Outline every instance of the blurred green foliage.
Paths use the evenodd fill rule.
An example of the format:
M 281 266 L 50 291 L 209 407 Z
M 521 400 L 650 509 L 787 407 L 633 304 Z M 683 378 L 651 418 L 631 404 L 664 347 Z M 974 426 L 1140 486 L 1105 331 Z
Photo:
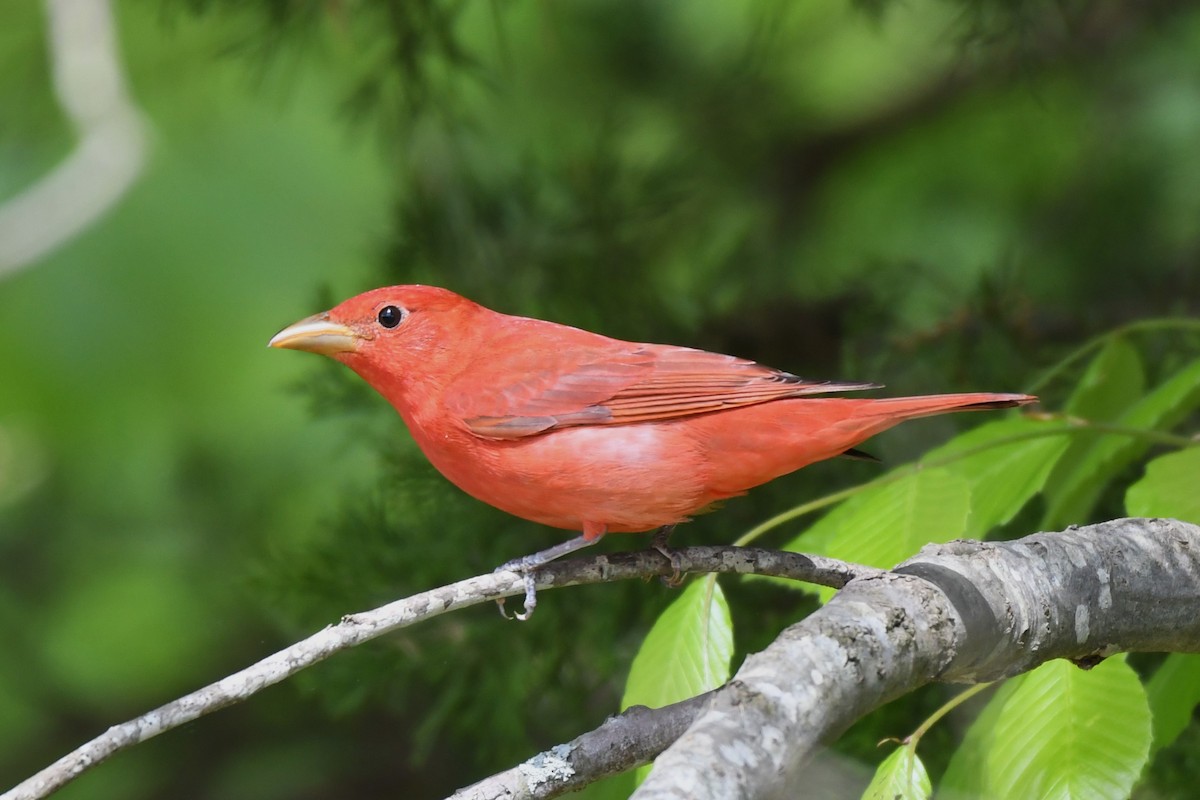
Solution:
M 390 282 L 436 282 L 501 310 L 550 318 L 630 339 L 668 341 L 731 352 L 814 377 L 879 380 L 893 393 L 1016 389 L 1092 334 L 1139 317 L 1196 314 L 1200 291 L 1200 11 L 1185 3 L 916 0 L 908 3 L 759 0 L 693 3 L 394 0 L 365 4 L 158 0 L 119 6 L 121 46 L 134 93 L 155 131 L 149 170 L 111 215 L 44 261 L 0 281 L 0 633 L 0 786 L 7 786 L 99 731 L 242 665 L 341 614 L 484 570 L 560 536 L 468 501 L 427 467 L 389 408 L 337 366 L 262 347 L 275 329 L 357 291 Z M 634 652 L 673 592 L 654 584 L 588 587 L 546 597 L 530 625 L 503 625 L 490 607 L 458 614 L 339 657 L 256 699 L 114 759 L 63 793 L 65 797 L 260 797 L 435 796 L 592 727 L 616 709 Z M 50 88 L 43 16 L 35 3 L 0 0 L 0 201 L 36 180 L 73 145 Z M 781 508 L 879 474 L 873 464 L 829 462 L 781 480 L 681 530 L 684 542 L 727 542 Z M 723 583 L 737 630 L 735 663 L 813 605 L 762 583 Z M 1109 381 L 1088 408 L 1100 418 L 1175 373 L 1196 343 L 1177 331 L 1142 342 L 1136 389 Z M 842 747 L 878 762 L 877 739 L 906 732 L 939 702 L 936 689 L 868 717 Z M 973 419 L 943 418 L 905 426 L 868 447 L 891 464 L 925 451 Z M 1196 781 L 1195 761 L 1168 749 L 1161 793 Z M 1060 409 L 1084 374 L 1079 364 L 1046 391 L 1046 407 Z M 1106 492 L 1087 513 L 1093 519 L 1124 513 L 1121 492 Z M 1004 530 L 1028 533 L 1044 509 L 1031 507 Z M 949 756 L 920 753 L 937 777 Z M 1126 486 L 1139 476 L 1128 463 L 1113 479 Z

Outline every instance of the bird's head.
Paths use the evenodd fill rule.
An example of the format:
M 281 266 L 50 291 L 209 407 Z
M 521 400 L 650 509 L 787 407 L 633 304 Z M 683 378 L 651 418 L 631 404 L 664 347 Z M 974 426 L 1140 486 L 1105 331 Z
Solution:
M 398 383 L 433 373 L 454 359 L 459 347 L 475 333 L 474 317 L 487 311 L 471 301 L 445 289 L 421 285 L 402 285 L 372 290 L 348 299 L 328 311 L 301 320 L 283 329 L 270 340 L 269 346 L 319 353 L 343 362 L 391 400 Z

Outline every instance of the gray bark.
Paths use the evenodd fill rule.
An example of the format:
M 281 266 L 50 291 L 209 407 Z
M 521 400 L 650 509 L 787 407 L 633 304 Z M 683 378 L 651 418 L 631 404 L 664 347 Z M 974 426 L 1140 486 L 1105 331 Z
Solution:
M 129 721 L 114 726 L 1 795 L 0 800 L 37 800 L 48 796 L 87 771 L 125 749 L 219 709 L 245 700 L 262 690 L 345 649 L 446 612 L 523 593 L 523 577 L 509 571 L 500 571 L 424 592 L 372 610 L 346 616 L 342 620 L 246 668 Z M 673 551 L 674 561 L 653 550 L 552 562 L 536 571 L 536 585 L 541 589 L 655 576 L 672 576 L 676 568 L 683 572 L 730 572 L 769 575 L 840 587 L 855 577 L 880 573 L 875 569 L 817 556 L 743 547 L 690 547 Z M 665 747 L 675 734 L 641 755 L 642 763 Z
M 958 541 L 928 547 L 890 573 L 851 581 L 822 609 L 783 632 L 766 650 L 749 657 L 731 681 L 716 693 L 687 731 L 656 760 L 654 769 L 634 797 L 646 799 L 687 798 L 691 800 L 796 796 L 796 778 L 818 744 L 835 738 L 864 713 L 930 682 L 981 682 L 1021 673 L 1053 658 L 1068 658 L 1085 667 L 1120 651 L 1200 652 L 1200 527 L 1172 520 L 1125 519 L 1054 533 L 1039 533 L 1011 542 Z

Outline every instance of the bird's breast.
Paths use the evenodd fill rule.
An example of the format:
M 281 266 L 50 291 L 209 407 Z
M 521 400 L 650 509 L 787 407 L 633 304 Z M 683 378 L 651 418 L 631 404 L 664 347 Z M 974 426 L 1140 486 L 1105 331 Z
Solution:
M 705 466 L 703 456 L 682 427 L 671 423 L 569 427 L 517 440 L 501 441 L 482 439 L 463 429 L 413 430 L 414 436 L 433 465 L 455 484 L 474 497 L 520 517 L 556 527 L 582 531 L 584 523 L 604 525 L 611 532 L 641 531 L 680 521 L 704 503 Z

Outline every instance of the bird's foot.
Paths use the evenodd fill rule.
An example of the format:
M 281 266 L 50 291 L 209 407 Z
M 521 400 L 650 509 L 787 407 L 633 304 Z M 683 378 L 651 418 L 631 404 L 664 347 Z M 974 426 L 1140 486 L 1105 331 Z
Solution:
M 655 533 L 652 542 L 652 547 L 670 561 L 673 570 L 671 575 L 662 577 L 663 583 L 670 588 L 678 588 L 682 583 L 682 566 L 679 553 L 668 546 L 670 536 L 674 529 L 674 525 L 661 526 Z
M 496 569 L 495 572 L 511 571 L 521 576 L 523 580 L 525 593 L 522 611 L 511 615 L 507 611 L 505 607 L 506 598 L 498 598 L 496 602 L 500 615 L 506 619 L 516 619 L 520 621 L 525 621 L 531 616 L 537 605 L 535 570 L 544 562 L 532 563 L 537 553 L 507 562 Z
M 523 611 L 513 615 L 517 620 L 524 621 L 531 616 L 537 605 L 535 572 L 538 568 L 554 560 L 595 543 L 600 537 L 585 534 L 538 552 L 509 561 L 497 568 L 495 572 L 511 571 L 520 575 L 523 579 L 525 593 Z M 501 615 L 507 619 L 513 619 L 505 610 L 505 598 L 499 598 L 496 602 Z

